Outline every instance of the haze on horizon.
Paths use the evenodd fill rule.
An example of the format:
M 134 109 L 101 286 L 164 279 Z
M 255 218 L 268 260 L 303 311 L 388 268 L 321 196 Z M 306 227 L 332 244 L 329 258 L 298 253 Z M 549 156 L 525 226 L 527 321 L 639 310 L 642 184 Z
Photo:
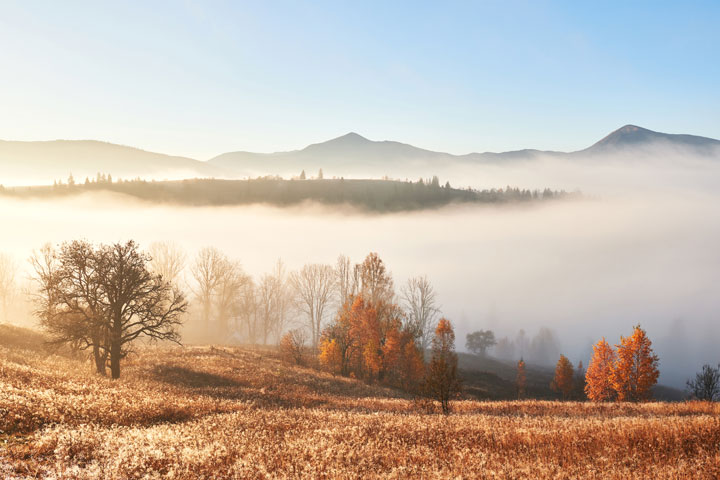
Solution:
M 682 388 L 687 377 L 704 363 L 717 361 L 720 270 L 720 219 L 720 162 L 687 157 L 684 164 L 671 156 L 647 159 L 620 158 L 610 164 L 549 160 L 492 166 L 476 172 L 477 176 L 524 186 L 531 181 L 541 185 L 571 184 L 595 194 L 579 199 L 534 205 L 476 206 L 450 206 L 437 210 L 370 215 L 357 210 L 305 205 L 288 208 L 259 206 L 223 207 L 178 207 L 143 202 L 103 192 L 52 200 L 17 200 L 0 196 L 0 222 L 12 226 L 12 235 L 4 239 L 3 250 L 13 256 L 26 279 L 30 252 L 48 242 L 55 244 L 78 238 L 106 242 L 136 239 L 144 248 L 156 241 L 173 241 L 183 248 L 191 259 L 201 247 L 213 245 L 241 262 L 247 272 L 257 278 L 270 271 L 280 257 L 291 271 L 313 262 L 333 264 L 340 253 L 359 263 L 369 251 L 378 251 L 392 273 L 398 288 L 411 276 L 426 275 L 437 289 L 443 313 L 457 325 L 458 347 L 463 350 L 465 333 L 489 327 L 500 337 L 513 336 L 522 328 L 532 337 L 543 326 L 556 332 L 563 353 L 587 365 L 590 345 L 603 335 L 613 342 L 639 322 L 647 329 L 661 358 L 662 383 Z

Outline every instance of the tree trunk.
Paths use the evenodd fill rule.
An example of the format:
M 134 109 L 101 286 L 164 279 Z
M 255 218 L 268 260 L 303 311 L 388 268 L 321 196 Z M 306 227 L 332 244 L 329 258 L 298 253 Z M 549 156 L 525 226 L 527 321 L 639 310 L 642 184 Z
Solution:
M 121 344 L 119 338 L 111 341 L 110 357 L 111 365 L 111 373 L 112 379 L 118 379 L 120 376 L 120 366 L 121 348 Z
M 93 354 L 97 373 L 106 376 L 106 354 L 102 353 L 100 346 L 96 344 L 97 345 L 93 345 Z

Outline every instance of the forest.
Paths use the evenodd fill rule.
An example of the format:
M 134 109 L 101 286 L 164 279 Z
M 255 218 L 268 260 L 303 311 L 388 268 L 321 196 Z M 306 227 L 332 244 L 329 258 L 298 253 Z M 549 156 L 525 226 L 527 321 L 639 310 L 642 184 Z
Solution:
M 123 194 L 140 200 L 190 206 L 219 206 L 265 204 L 282 207 L 308 202 L 315 202 L 328 205 L 347 205 L 374 212 L 388 212 L 429 209 L 451 204 L 502 204 L 579 197 L 580 192 L 555 191 L 547 188 L 543 190 L 530 190 L 511 187 L 478 190 L 470 188 L 463 189 L 453 188 L 447 182 L 442 186 L 437 176 L 411 181 L 331 178 L 323 178 L 322 169 L 315 178 L 307 178 L 304 171 L 297 177 L 288 180 L 275 176 L 261 177 L 243 180 L 191 179 L 174 181 L 114 180 L 111 174 L 99 174 L 94 178 L 87 178 L 82 182 L 78 182 L 71 176 L 65 181 L 56 181 L 54 186 L 0 187 L 0 194 L 13 198 L 50 198 L 76 195 L 89 192 L 105 191 Z

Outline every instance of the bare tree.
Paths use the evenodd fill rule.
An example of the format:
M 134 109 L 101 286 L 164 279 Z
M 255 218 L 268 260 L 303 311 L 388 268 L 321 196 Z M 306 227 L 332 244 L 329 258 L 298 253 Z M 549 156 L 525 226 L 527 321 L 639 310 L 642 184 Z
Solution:
M 278 305 L 277 298 L 278 291 L 276 279 L 273 275 L 265 274 L 261 279 L 257 288 L 257 314 L 259 318 L 263 344 L 266 345 L 271 332 L 275 330 L 277 317 L 277 309 Z
M 99 279 L 100 265 L 97 253 L 92 245 L 84 241 L 75 241 L 61 245 L 58 252 L 48 244 L 39 251 L 34 253 L 30 260 L 35 272 L 35 279 L 38 284 L 38 292 L 35 296 L 36 314 L 43 328 L 48 332 L 51 344 L 58 345 L 67 344 L 75 351 L 91 349 L 97 373 L 105 376 L 109 350 L 109 338 L 106 319 L 105 303 Z
M 697 373 L 695 378 L 686 382 L 692 398 L 700 400 L 713 401 L 720 400 L 720 364 L 716 368 L 706 363 L 700 372 Z
M 252 344 L 256 343 L 258 335 L 258 325 L 257 317 L 258 305 L 255 282 L 250 277 L 243 286 L 240 293 L 238 317 L 241 323 L 238 330 L 244 329 L 247 342 Z
M 9 318 L 9 306 L 16 289 L 16 283 L 17 265 L 13 258 L 9 255 L 4 253 L 0 253 L 0 307 L 2 310 L 2 318 L 4 322 L 8 322 Z
M 132 342 L 142 336 L 157 340 L 179 341 L 178 329 L 187 306 L 184 296 L 178 289 L 158 275 L 149 272 L 149 256 L 139 251 L 134 241 L 94 247 L 86 242 L 77 241 L 61 246 L 59 253 L 47 248 L 34 256 L 32 260 L 40 286 L 38 295 L 37 312 L 43 324 L 57 342 L 69 343 L 80 348 L 93 348 L 96 352 L 96 367 L 104 373 L 104 361 L 100 369 L 98 354 L 102 360 L 109 356 L 112 378 L 120 378 L 120 362 L 131 350 Z
M 359 267 L 352 265 L 348 256 L 340 255 L 337 260 L 334 272 L 335 276 L 335 283 L 337 291 L 336 299 L 338 303 L 338 308 L 342 308 L 356 293 L 358 285 L 358 279 Z
M 292 304 L 292 292 L 285 266 L 281 259 L 278 259 L 273 273 L 274 281 L 274 285 L 276 290 L 275 295 L 275 305 L 276 316 L 274 328 L 275 332 L 275 338 L 279 341 L 286 328 L 288 321 L 288 317 Z
M 191 268 L 191 272 L 195 282 L 192 289 L 200 304 L 201 310 L 201 318 L 207 334 L 210 328 L 210 322 L 214 296 L 219 285 L 223 278 L 228 267 L 228 260 L 222 252 L 213 247 L 206 247 L 199 251 Z
M 219 279 L 214 296 L 217 318 L 217 333 L 221 339 L 226 339 L 232 327 L 231 322 L 233 318 L 239 315 L 240 306 L 244 285 L 250 280 L 249 276 L 245 274 L 240 263 L 231 261 L 224 260 L 222 266 L 219 270 Z
M 408 317 L 409 325 L 410 329 L 414 334 L 422 353 L 425 352 L 429 347 L 434 334 L 438 314 L 440 312 L 436 302 L 436 294 L 432 286 L 425 275 L 408 279 L 407 283 L 401 290 L 401 298 Z
M 150 267 L 154 273 L 159 274 L 166 280 L 176 285 L 180 285 L 180 281 L 186 262 L 186 255 L 184 251 L 173 242 L 164 241 L 162 242 L 154 242 L 149 246 L 148 251 L 151 258 L 150 263 Z
M 317 348 L 324 318 L 326 309 L 333 296 L 334 280 L 334 273 L 331 266 L 318 264 L 305 265 L 299 272 L 294 272 L 291 276 L 291 283 L 296 295 L 298 308 L 307 315 L 307 319 L 310 327 L 313 349 Z
M 145 336 L 155 340 L 167 340 L 179 343 L 179 327 L 182 323 L 182 315 L 187 311 L 187 303 L 183 294 L 179 289 L 159 276 L 151 273 L 148 268 L 149 257 L 139 251 L 136 243 L 131 240 L 124 244 L 118 243 L 107 246 L 101 246 L 98 253 L 100 269 L 99 279 L 104 296 L 106 318 L 109 334 L 110 363 L 112 378 L 117 379 L 120 375 L 120 360 L 129 353 L 132 342 L 141 336 Z

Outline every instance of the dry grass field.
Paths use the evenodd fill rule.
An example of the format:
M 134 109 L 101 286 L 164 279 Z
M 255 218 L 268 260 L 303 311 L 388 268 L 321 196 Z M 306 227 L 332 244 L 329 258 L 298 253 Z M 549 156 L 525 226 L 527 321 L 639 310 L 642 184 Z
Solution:
M 592 404 L 543 401 L 503 402 L 457 401 L 450 417 L 420 411 L 416 402 L 391 390 L 366 385 L 311 369 L 292 366 L 279 359 L 272 350 L 200 347 L 173 348 L 147 347 L 127 359 L 121 380 L 113 381 L 91 374 L 88 363 L 44 352 L 37 339 L 23 337 L 27 332 L 0 326 L 0 478 L 379 478 L 674 478 L 711 479 L 720 477 L 720 405 L 704 403 Z

